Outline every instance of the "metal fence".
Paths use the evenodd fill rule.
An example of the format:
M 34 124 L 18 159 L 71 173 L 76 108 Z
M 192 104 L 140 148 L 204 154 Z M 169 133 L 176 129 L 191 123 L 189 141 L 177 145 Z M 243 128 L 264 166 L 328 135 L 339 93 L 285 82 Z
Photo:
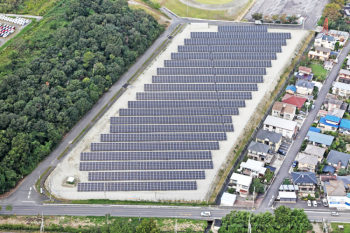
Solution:
M 273 100 L 255 129 L 254 130 L 245 146 L 231 168 L 225 180 L 216 197 L 215 202 L 216 204 L 219 201 L 225 189 L 228 184 L 233 173 L 235 169 L 244 157 L 247 152 L 248 146 L 256 136 L 257 133 L 259 129 L 263 126 L 263 122 L 264 122 L 266 118 L 270 113 L 274 104 L 279 98 L 282 93 L 284 93 L 285 89 L 288 84 L 289 80 L 293 77 L 294 73 L 296 70 L 302 56 L 305 52 L 309 50 L 314 41 L 315 36 L 315 34 L 306 47 L 302 52 L 302 54 L 299 58 L 295 66 L 290 72 L 287 78 Z

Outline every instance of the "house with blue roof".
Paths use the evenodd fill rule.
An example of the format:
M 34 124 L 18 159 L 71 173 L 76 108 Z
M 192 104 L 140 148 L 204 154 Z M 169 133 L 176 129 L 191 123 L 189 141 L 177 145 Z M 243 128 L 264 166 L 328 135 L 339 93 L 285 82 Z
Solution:
M 350 133 L 350 120 L 346 119 L 342 119 L 340 123 L 339 128 L 341 133 L 347 132 Z
M 321 129 L 314 127 L 311 126 L 309 129 L 309 131 L 320 133 L 321 131 Z
M 324 147 L 329 147 L 332 143 L 334 139 L 334 137 L 329 135 L 324 134 L 310 131 L 309 130 L 305 139 L 312 144 L 318 146 L 318 145 L 322 145 Z
M 293 85 L 289 85 L 288 87 L 287 85 L 286 92 L 290 94 L 294 94 L 296 92 L 297 88 Z
M 316 186 L 318 182 L 316 176 L 314 172 L 291 172 L 292 178 L 294 185 L 298 185 L 300 194 L 303 195 L 303 193 L 306 193 L 306 195 L 310 193 L 314 193 L 315 191 Z
M 338 117 L 333 115 L 326 115 L 326 116 L 321 118 L 319 122 L 319 126 L 322 130 L 323 131 L 337 131 L 338 128 L 341 120 L 342 119 Z

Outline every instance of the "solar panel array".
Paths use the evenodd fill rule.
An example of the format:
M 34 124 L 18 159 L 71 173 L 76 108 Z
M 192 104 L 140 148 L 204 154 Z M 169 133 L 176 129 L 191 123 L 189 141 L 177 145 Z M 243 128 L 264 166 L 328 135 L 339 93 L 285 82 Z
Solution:
M 127 108 L 119 109 L 119 115 L 110 119 L 110 132 L 101 134 L 99 142 L 91 143 L 90 151 L 81 153 L 79 170 L 87 173 L 88 182 L 78 184 L 78 192 L 127 191 L 162 191 L 197 190 L 197 180 L 205 180 L 205 169 L 213 169 L 212 150 L 220 150 L 219 142 L 227 140 L 228 134 L 234 131 L 232 116 L 239 115 L 239 108 L 244 108 L 253 98 L 252 92 L 258 91 L 258 84 L 264 82 L 264 75 L 284 46 L 291 37 L 291 33 L 269 33 L 266 26 L 218 26 L 218 32 L 191 32 L 191 38 L 184 39 L 184 45 L 178 45 L 178 53 L 171 53 L 171 60 L 164 60 L 164 67 L 157 68 L 157 72 L 152 77 L 152 83 L 144 84 L 144 92 L 136 92 L 136 100 L 130 99 Z

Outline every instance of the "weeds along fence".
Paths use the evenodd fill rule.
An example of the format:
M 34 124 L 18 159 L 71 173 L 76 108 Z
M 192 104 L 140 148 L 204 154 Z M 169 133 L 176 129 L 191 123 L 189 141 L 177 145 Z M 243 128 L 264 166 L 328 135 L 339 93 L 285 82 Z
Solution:
M 300 62 L 300 60 L 303 54 L 310 49 L 314 41 L 315 37 L 315 34 L 313 37 L 305 48 L 302 52 L 300 57 L 298 59 L 295 66 L 293 68 L 289 73 L 288 76 L 274 98 L 260 121 L 254 130 L 249 139 L 231 168 L 225 180 L 216 197 L 215 202 L 215 203 L 219 203 L 218 202 L 228 184 L 230 180 L 230 178 L 235 170 L 235 169 L 243 159 L 247 152 L 248 148 L 248 146 L 256 136 L 256 135 L 258 131 L 263 125 L 263 123 L 268 115 L 269 115 L 275 102 L 279 99 L 280 95 L 285 92 L 284 91 L 289 81 L 293 76 Z

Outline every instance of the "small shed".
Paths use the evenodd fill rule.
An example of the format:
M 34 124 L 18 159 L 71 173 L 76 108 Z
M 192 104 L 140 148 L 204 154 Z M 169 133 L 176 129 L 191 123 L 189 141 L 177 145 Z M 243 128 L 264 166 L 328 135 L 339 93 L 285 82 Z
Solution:
M 75 179 L 74 177 L 68 177 L 67 182 L 70 183 L 74 183 Z
M 296 192 L 288 192 L 282 191 L 284 192 L 279 192 L 280 202 L 289 203 L 296 203 L 297 199 L 297 197 L 295 193 Z
M 224 193 L 221 198 L 221 204 L 219 205 L 224 206 L 233 206 L 236 200 L 236 195 L 228 193 Z
M 218 231 L 222 225 L 222 223 L 221 219 L 214 219 L 214 230 Z

